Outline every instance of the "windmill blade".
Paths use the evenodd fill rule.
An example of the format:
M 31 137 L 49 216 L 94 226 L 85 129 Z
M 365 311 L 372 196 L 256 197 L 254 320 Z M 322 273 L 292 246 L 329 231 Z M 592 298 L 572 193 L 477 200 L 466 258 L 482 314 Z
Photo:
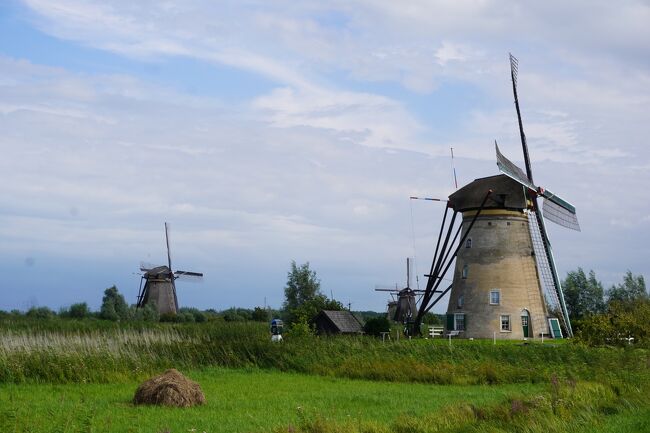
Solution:
M 521 168 L 520 168 L 504 156 L 499 150 L 497 142 L 495 141 L 496 156 L 497 158 L 497 164 L 501 172 L 506 175 L 530 189 L 536 191 L 537 187 L 531 182 Z
M 188 271 L 175 271 L 174 274 L 176 279 L 180 279 L 181 281 L 192 282 L 201 282 L 203 279 L 203 273 L 192 272 Z
M 171 259 L 170 249 L 169 236 L 169 226 L 167 222 L 164 223 L 165 231 L 166 245 L 167 249 L 168 265 L 169 269 L 172 270 Z
M 526 137 L 523 129 L 523 125 L 517 91 L 518 61 L 511 53 L 509 54 L 511 69 L 511 74 L 513 93 L 516 111 L 517 113 L 518 123 L 520 134 L 520 138 L 522 146 L 526 171 L 526 179 L 532 184 L 534 183 L 533 178 L 532 169 L 529 156 Z
M 575 211 L 573 206 L 568 207 L 562 204 L 568 203 L 556 196 L 552 197 L 546 197 L 544 194 L 543 209 L 543 216 L 547 219 L 561 226 L 577 231 L 581 231 Z
M 571 325 L 566 306 L 551 247 L 542 218 L 535 210 L 528 213 L 529 228 L 537 265 L 540 284 L 549 309 L 555 311 L 560 312 L 560 319 L 563 323 L 569 337 L 573 336 Z

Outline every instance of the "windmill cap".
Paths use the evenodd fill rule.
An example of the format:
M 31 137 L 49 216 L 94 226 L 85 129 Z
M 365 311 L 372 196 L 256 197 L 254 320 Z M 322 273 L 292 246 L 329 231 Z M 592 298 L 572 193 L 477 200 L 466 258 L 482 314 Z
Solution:
M 464 186 L 449 196 L 449 204 L 456 212 L 461 212 L 479 209 L 488 191 L 492 191 L 485 203 L 483 209 L 497 209 L 522 210 L 527 208 L 527 200 L 525 191 L 520 183 L 503 174 L 476 179 L 470 183 Z

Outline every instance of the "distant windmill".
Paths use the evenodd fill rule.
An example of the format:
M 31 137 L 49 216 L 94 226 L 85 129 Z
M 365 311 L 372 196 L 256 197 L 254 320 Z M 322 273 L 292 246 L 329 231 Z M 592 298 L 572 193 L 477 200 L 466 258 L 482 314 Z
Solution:
M 388 303 L 388 314 L 390 319 L 396 322 L 404 324 L 409 334 L 411 333 L 411 328 L 417 314 L 417 304 L 416 297 L 425 292 L 421 290 L 411 288 L 412 274 L 412 263 L 411 258 L 407 258 L 407 276 L 406 287 L 400 289 L 396 284 L 396 288 L 384 288 L 378 287 L 374 289 L 377 291 L 389 292 L 394 297 L 398 298 Z
M 549 191 L 535 185 L 521 117 L 517 92 L 518 60 L 510 54 L 512 85 L 526 169 L 526 173 L 502 155 L 496 143 L 497 165 L 503 174 L 477 179 L 450 195 L 441 227 L 428 281 L 415 322 L 419 323 L 424 315 L 450 291 L 446 329 L 462 337 L 516 339 L 545 335 L 562 338 L 562 328 L 570 338 L 573 334 L 543 217 L 562 226 L 580 231 L 575 208 L 569 203 Z M 446 288 L 440 287 L 442 278 L 455 260 L 454 282 Z M 453 216 L 443 237 L 448 209 L 453 209 Z M 462 214 L 462 224 L 455 230 L 454 223 L 458 213 Z M 544 199 L 543 211 L 538 204 L 538 196 Z
M 186 271 L 172 271 L 171 257 L 169 243 L 169 227 L 165 221 L 165 234 L 167 251 L 168 265 L 156 266 L 141 264 L 140 270 L 145 273 L 142 276 L 137 301 L 137 307 L 142 308 L 148 304 L 154 303 L 157 309 L 160 314 L 170 313 L 173 314 L 177 313 L 179 308 L 176 291 L 175 280 L 179 278 L 188 279 L 201 280 L 203 276 L 202 273 Z

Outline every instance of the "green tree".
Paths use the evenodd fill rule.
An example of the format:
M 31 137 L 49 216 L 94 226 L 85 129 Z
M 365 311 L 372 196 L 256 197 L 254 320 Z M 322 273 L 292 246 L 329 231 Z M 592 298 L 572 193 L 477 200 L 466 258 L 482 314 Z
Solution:
M 291 269 L 288 273 L 286 286 L 284 290 L 285 294 L 285 301 L 282 307 L 288 311 L 292 310 L 313 299 L 320 295 L 320 281 L 317 277 L 315 272 L 309 269 L 309 261 L 299 266 L 293 260 L 291 264 Z
M 268 322 L 270 319 L 270 312 L 266 309 L 259 307 L 255 307 L 252 313 L 251 317 L 253 321 L 262 322 Z
M 295 261 L 292 261 L 290 270 L 287 277 L 287 283 L 285 289 L 285 301 L 283 305 L 285 319 L 288 324 L 303 322 L 309 323 L 321 310 L 342 310 L 344 306 L 339 302 L 334 300 L 330 300 L 320 292 L 320 282 L 316 275 L 315 271 L 310 270 L 309 262 L 298 266 Z
M 627 305 L 629 305 L 637 301 L 646 300 L 650 298 L 647 291 L 643 275 L 634 276 L 630 270 L 628 270 L 625 276 L 622 284 L 612 286 L 607 293 L 608 299 L 608 303 L 617 302 Z
M 575 319 L 580 319 L 586 315 L 602 313 L 605 309 L 604 296 L 604 289 L 602 283 L 596 279 L 595 273 L 592 269 L 587 276 L 581 267 L 578 270 L 569 272 L 562 285 L 566 305 L 570 318 Z
M 48 307 L 45 306 L 41 307 L 33 307 L 28 310 L 26 314 L 27 317 L 39 319 L 50 319 L 55 317 L 56 313 Z
M 121 295 L 115 285 L 105 290 L 100 311 L 100 318 L 107 320 L 117 321 L 120 320 L 127 320 L 130 316 L 129 308 L 122 294 Z
M 390 322 L 386 316 L 378 316 L 373 318 L 367 319 L 365 323 L 363 328 L 365 333 L 369 335 L 378 336 L 383 332 L 390 332 Z
M 67 313 L 70 318 L 74 318 L 81 319 L 88 317 L 90 315 L 90 311 L 87 303 L 83 302 L 84 303 L 78 303 L 72 304 L 69 308 L 68 313 Z

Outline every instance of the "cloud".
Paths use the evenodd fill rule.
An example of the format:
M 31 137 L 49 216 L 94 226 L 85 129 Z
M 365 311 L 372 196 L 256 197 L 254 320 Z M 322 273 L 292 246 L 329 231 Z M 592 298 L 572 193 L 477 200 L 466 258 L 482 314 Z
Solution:
M 468 2 L 416 1 L 406 5 L 389 1 L 278 2 L 138 1 L 25 0 L 29 22 L 49 36 L 163 68 L 178 59 L 190 59 L 208 67 L 227 67 L 266 79 L 269 85 L 228 100 L 187 94 L 183 76 L 166 85 L 125 66 L 123 74 L 77 72 L 74 65 L 56 68 L 28 60 L 37 54 L 25 52 L 26 61 L 0 56 L 0 141 L 3 202 L 0 235 L 13 250 L 42 264 L 46 255 L 60 254 L 71 260 L 118 258 L 136 263 L 146 255 L 159 256 L 161 220 L 179 221 L 179 254 L 213 271 L 207 283 L 243 289 L 251 285 L 280 291 L 289 259 L 312 260 L 324 269 L 323 281 L 347 287 L 345 292 L 382 308 L 365 290 L 402 273 L 402 261 L 416 243 L 422 263 L 427 261 L 439 209 L 415 207 L 417 241 L 411 240 L 407 197 L 413 194 L 443 197 L 452 191 L 448 148 L 453 146 L 460 183 L 495 173 L 493 139 L 516 162 L 521 153 L 509 79 L 507 52 L 520 56 L 519 90 L 524 122 L 537 179 L 577 205 L 583 228 L 582 238 L 561 232 L 551 233 L 562 270 L 585 265 L 584 251 L 607 251 L 593 254 L 594 267 L 610 274 L 617 268 L 648 271 L 637 254 L 611 256 L 611 251 L 644 251 L 648 206 L 642 186 L 648 183 L 647 108 L 650 98 L 648 4 L 640 1 L 554 2 L 526 6 L 486 0 Z M 204 294 L 194 299 L 215 301 L 218 295 Z M 232 268 L 251 279 L 234 276 Z

